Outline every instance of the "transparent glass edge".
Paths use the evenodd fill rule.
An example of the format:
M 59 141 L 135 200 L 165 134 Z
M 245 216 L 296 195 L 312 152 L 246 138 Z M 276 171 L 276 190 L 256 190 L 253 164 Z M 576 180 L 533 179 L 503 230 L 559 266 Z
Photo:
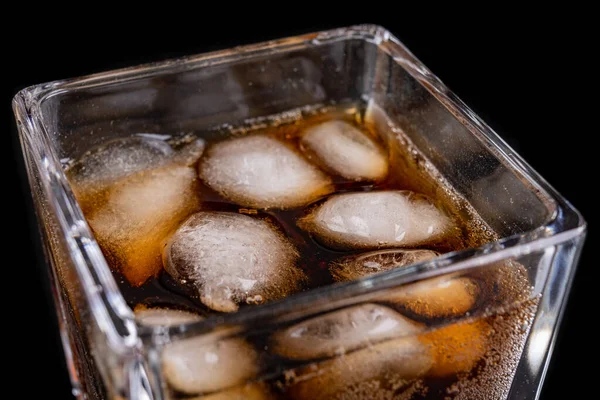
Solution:
M 47 246 L 48 239 L 46 232 L 42 225 L 42 218 L 39 211 L 39 204 L 37 199 L 33 199 L 34 209 L 34 213 L 37 229 L 42 241 L 41 246 L 45 259 L 44 265 L 48 270 L 48 276 L 51 287 L 50 290 L 51 294 L 58 326 L 60 339 L 67 367 L 68 374 L 72 389 L 73 395 L 80 399 L 81 387 L 79 372 L 76 365 L 73 349 L 74 344 L 71 337 L 71 334 L 67 328 L 68 321 L 67 320 L 68 311 L 64 300 L 61 295 L 62 289 Z M 23 152 L 23 156 L 27 163 L 27 155 L 23 136 L 19 135 L 20 142 Z M 13 108 L 16 116 L 18 110 L 18 105 L 14 103 Z M 23 127 L 19 123 L 19 134 Z M 29 170 L 27 174 L 29 178 Z
M 132 312 L 119 291 L 110 270 L 103 257 L 101 251 L 90 230 L 69 186 L 56 155 L 51 152 L 45 153 L 40 147 L 34 144 L 34 135 L 41 141 L 44 148 L 49 149 L 48 137 L 38 115 L 38 109 L 28 107 L 27 101 L 20 91 L 13 100 L 13 108 L 18 127 L 19 137 L 23 153 L 27 149 L 37 158 L 33 161 L 27 160 L 39 175 L 49 205 L 57 219 L 61 231 L 68 245 L 69 253 L 84 291 L 84 295 L 96 322 L 110 345 L 115 351 L 126 354 L 139 345 L 137 331 Z
M 317 306 L 321 312 L 329 311 L 342 307 L 344 299 L 370 297 L 376 293 L 385 291 L 418 279 L 426 279 L 445 274 L 456 273 L 506 260 L 523 256 L 555 246 L 585 234 L 586 228 L 582 227 L 537 239 L 532 242 L 525 243 L 502 249 L 486 250 L 471 249 L 475 255 L 471 256 L 471 251 L 460 251 L 446 254 L 432 260 L 414 264 L 408 267 L 372 275 L 367 277 L 344 283 L 335 283 L 326 287 L 312 289 L 308 292 L 297 293 L 284 299 L 234 313 L 214 315 L 200 321 L 171 326 L 167 330 L 171 340 L 183 339 L 195 335 L 212 333 L 218 328 L 221 333 L 223 326 L 231 327 L 233 333 L 241 326 L 257 320 L 271 320 L 276 316 L 298 311 L 298 309 L 309 310 Z M 139 325 L 138 332 L 143 341 L 165 333 L 165 327 L 151 327 Z
M 44 83 L 31 85 L 20 90 L 18 94 L 23 93 L 25 97 L 39 103 L 49 97 L 68 91 L 105 85 L 118 82 L 119 83 L 155 76 L 164 73 L 174 73 L 191 69 L 207 67 L 235 62 L 243 58 L 269 55 L 292 50 L 296 48 L 304 48 L 312 46 L 318 46 L 342 40 L 355 39 L 360 39 L 377 44 L 391 35 L 386 29 L 380 26 L 369 24 L 364 24 L 293 36 L 203 53 L 180 57 L 97 73 L 71 78 L 52 81 Z
M 555 212 L 546 222 L 545 227 L 558 232 L 586 225 L 585 221 L 579 211 L 571 204 L 522 158 L 514 149 L 474 112 L 414 55 L 410 51 L 406 46 L 390 33 L 386 31 L 385 40 L 376 44 L 383 50 L 396 62 L 400 65 L 448 110 L 456 118 L 490 149 L 495 151 L 497 156 L 509 163 L 510 167 L 518 172 L 552 201 Z M 569 227 L 561 227 L 556 224 L 558 216 L 567 213 L 574 216 L 577 222 Z
M 190 331 L 203 331 L 215 323 L 237 323 L 289 308 L 289 301 L 315 302 L 322 298 L 322 292 L 339 292 L 339 297 L 351 295 L 366 290 L 370 293 L 381 289 L 377 286 L 380 282 L 389 287 L 408 282 L 410 277 L 427 270 L 430 276 L 456 271 L 488 263 L 490 254 L 499 259 L 525 254 L 548 245 L 554 245 L 583 233 L 585 229 L 585 222 L 577 210 L 573 207 L 518 155 L 490 128 L 453 94 L 386 29 L 375 25 L 358 25 L 271 41 L 129 68 L 72 79 L 31 86 L 20 91 L 12 101 L 17 115 L 15 104 L 20 104 L 26 117 L 36 122 L 36 126 L 19 134 L 45 135 L 38 107 L 46 98 L 91 84 L 95 86 L 123 80 L 136 79 L 161 73 L 231 62 L 252 55 L 269 54 L 289 50 L 295 46 L 320 45 L 339 40 L 358 38 L 380 45 L 389 44 L 403 55 L 409 57 L 405 60 L 394 58 L 395 62 L 410 62 L 401 65 L 447 107 L 451 106 L 453 113 L 458 112 L 474 125 L 477 131 L 488 139 L 490 145 L 501 150 L 501 156 L 546 191 L 563 209 L 576 215 L 578 223 L 575 227 L 553 229 L 551 224 L 539 227 L 530 233 L 505 238 L 478 248 L 449 253 L 431 262 L 417 264 L 400 274 L 389 272 L 373 278 L 361 280 L 296 295 L 284 300 L 234 314 L 212 318 L 199 322 L 186 324 L 170 328 L 170 333 L 175 334 Z M 112 310 L 131 330 L 127 337 L 136 337 L 135 327 L 131 327 L 131 310 L 125 303 L 105 262 L 100 264 L 74 261 L 80 278 L 89 276 L 85 271 L 91 269 L 102 277 L 101 288 L 118 306 L 89 292 L 88 300 L 94 300 L 93 310 L 100 307 Z M 88 259 L 96 259 L 101 252 L 67 184 L 62 194 L 67 201 L 68 208 L 51 201 L 56 211 L 82 221 L 77 233 L 87 238 L 85 246 L 78 246 L 78 251 L 92 250 L 96 255 Z M 66 183 L 66 178 L 55 155 L 50 154 L 57 175 Z M 150 334 L 147 330 L 141 329 L 139 335 Z M 512 242 L 507 248 L 503 245 Z M 63 227 L 65 233 L 70 231 Z
M 558 245 L 553 253 L 553 262 L 556 262 L 555 257 L 561 253 L 561 247 L 571 246 L 571 250 L 565 263 L 568 267 L 567 271 L 561 270 L 555 267 L 549 269 L 540 305 L 523 347 L 523 354 L 514 373 L 508 398 L 513 399 L 530 398 L 532 391 L 526 388 L 535 387 L 534 399 L 540 399 L 544 383 L 558 335 L 558 327 L 561 323 L 568 300 L 566 294 L 570 291 L 577 266 L 585 240 L 586 232 L 582 234 Z M 559 300 L 554 304 L 547 294 L 551 289 L 557 293 L 554 297 Z M 531 352 L 541 353 L 537 359 L 532 360 Z

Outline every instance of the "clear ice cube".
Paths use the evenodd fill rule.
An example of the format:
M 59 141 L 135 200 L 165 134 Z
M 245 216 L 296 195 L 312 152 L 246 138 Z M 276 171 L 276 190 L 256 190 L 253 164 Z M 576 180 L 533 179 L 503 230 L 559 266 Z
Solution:
M 359 348 L 388 339 L 401 336 L 415 334 L 421 331 L 423 327 L 389 308 L 374 304 L 363 304 L 327 314 L 302 322 L 277 333 L 274 337 L 274 349 L 279 355 L 292 359 L 313 359 L 346 353 Z
M 331 192 L 333 188 L 330 178 L 289 147 L 277 140 L 268 136 L 254 135 L 224 141 L 216 144 L 208 149 L 199 166 L 199 175 L 206 184 L 226 198 L 244 206 L 260 208 L 289 208 L 305 205 Z
M 236 311 L 241 303 L 259 303 L 284 297 L 298 290 L 305 277 L 304 273 L 294 265 L 298 257 L 298 252 L 285 236 L 268 221 L 240 214 L 225 212 L 198 212 L 186 220 L 171 237 L 163 251 L 164 266 L 169 273 L 176 278 L 192 282 L 197 286 L 202 303 L 217 311 L 229 312 Z
M 258 355 L 252 346 L 240 338 L 230 338 L 224 339 L 201 336 L 170 343 L 164 349 L 162 355 L 162 363 L 163 371 L 169 385 L 177 391 L 189 394 L 196 394 L 216 392 L 225 389 L 236 387 L 257 376 L 259 370 Z
M 77 187 L 92 184 L 96 185 L 108 182 L 111 183 L 126 176 L 142 171 L 162 166 L 169 161 L 174 152 L 173 148 L 166 142 L 162 140 L 145 136 L 132 136 L 130 137 L 111 140 L 86 152 L 69 166 L 68 175 Z
M 389 168 L 387 154 L 374 140 L 357 128 L 346 122 L 338 120 L 331 120 L 309 128 L 301 135 L 301 146 L 308 156 L 315 159 L 326 169 L 337 175 L 354 180 L 381 180 L 385 178 Z
M 342 194 L 329 197 L 325 202 L 312 210 L 310 214 L 299 221 L 299 227 L 309 231 L 326 244 L 335 248 L 370 248 L 393 247 L 411 247 L 435 242 L 447 234 L 452 226 L 452 221 L 425 196 L 409 191 L 374 191 Z
M 87 152 L 72 164 L 67 173 L 78 201 L 105 254 L 133 286 L 138 286 L 161 270 L 161 246 L 167 235 L 188 215 L 198 207 L 197 178 L 194 169 L 190 166 L 201 156 L 205 143 L 198 139 L 184 145 L 177 152 L 165 141 L 145 135 L 113 140 Z
M 162 269 L 161 254 L 162 244 L 170 232 L 186 217 L 198 208 L 197 188 L 193 168 L 182 166 L 169 166 L 163 168 L 141 172 L 125 179 L 107 189 L 101 199 L 95 200 L 104 202 L 95 212 L 86 214 L 87 220 L 108 257 L 112 259 L 132 286 L 139 286 Z
M 354 280 L 377 273 L 399 268 L 434 258 L 440 254 L 437 252 L 425 249 L 392 249 L 390 250 L 383 250 L 364 253 L 354 256 L 346 257 L 331 263 L 329 267 L 330 272 L 335 281 L 340 282 Z

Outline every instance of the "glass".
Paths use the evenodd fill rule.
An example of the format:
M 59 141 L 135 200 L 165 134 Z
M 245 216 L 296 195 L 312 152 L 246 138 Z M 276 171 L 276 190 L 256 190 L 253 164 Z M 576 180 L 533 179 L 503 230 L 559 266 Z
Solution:
M 169 399 L 183 395 L 169 374 L 168 353 L 183 343 L 194 343 L 197 349 L 246 343 L 235 351 L 242 365 L 249 343 L 264 345 L 247 350 L 257 362 L 255 369 L 217 387 L 228 389 L 223 398 L 275 398 L 283 387 L 291 399 L 339 397 L 341 384 L 358 396 L 361 390 L 395 399 L 425 396 L 419 380 L 395 387 L 372 371 L 388 367 L 386 357 L 403 348 L 399 341 L 415 340 L 453 349 L 442 357 L 460 356 L 466 364 L 482 339 L 497 352 L 478 364 L 477 380 L 466 376 L 439 389 L 428 384 L 429 395 L 441 389 L 448 398 L 475 398 L 492 393 L 495 399 L 538 399 L 571 280 L 585 236 L 586 226 L 582 216 L 383 27 L 364 25 L 316 33 L 30 87 L 16 94 L 13 103 L 28 175 L 54 287 L 53 292 L 73 387 L 80 398 Z M 208 134 L 217 127 L 240 124 L 245 121 L 309 106 L 359 104 L 390 146 L 401 146 L 394 127 L 400 127 L 412 144 L 429 160 L 442 178 L 452 186 L 459 200 L 469 202 L 500 239 L 406 267 L 290 296 L 284 300 L 166 328 L 139 325 L 123 297 L 64 175 L 64 163 L 97 144 L 141 132 L 172 134 L 191 132 Z M 313 319 L 390 303 L 406 293 L 407 285 L 440 276 L 496 281 L 490 303 L 474 312 L 456 312 L 451 319 L 430 322 L 426 332 L 365 344 L 363 338 L 350 338 L 352 352 L 340 357 L 328 346 L 318 351 L 318 336 L 307 338 L 317 351 L 301 356 L 289 353 L 295 344 L 277 349 L 297 324 L 310 324 Z M 502 286 L 503 278 L 519 270 L 525 279 Z M 408 358 L 411 365 L 418 365 L 420 354 L 399 354 L 395 362 Z M 439 358 L 437 375 L 444 376 L 444 365 Z M 362 388 L 362 382 L 381 387 Z M 402 376 L 408 372 L 389 368 Z

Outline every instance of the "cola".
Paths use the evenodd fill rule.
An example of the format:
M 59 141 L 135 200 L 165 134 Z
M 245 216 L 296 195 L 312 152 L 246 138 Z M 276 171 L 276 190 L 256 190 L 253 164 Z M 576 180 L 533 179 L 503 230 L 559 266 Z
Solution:
M 192 321 L 220 313 L 236 312 L 317 288 L 427 262 L 446 253 L 481 245 L 498 238 L 471 206 L 464 202 L 399 130 L 385 133 L 358 107 L 308 109 L 203 133 L 168 136 L 143 134 L 107 142 L 72 161 L 67 172 L 75 194 L 125 299 L 143 324 L 160 325 L 164 313 L 164 325 Z M 514 366 L 537 302 L 529 298 L 525 271 L 514 263 L 479 271 L 439 276 L 405 285 L 358 306 L 349 307 L 299 322 L 284 324 L 271 332 L 219 340 L 209 345 L 205 340 L 187 339 L 164 349 L 162 365 L 171 397 L 198 396 L 209 399 L 402 399 L 491 398 L 502 398 L 510 383 L 510 366 Z M 501 308 L 503 304 L 519 304 L 515 307 Z M 155 309 L 151 319 L 143 314 Z

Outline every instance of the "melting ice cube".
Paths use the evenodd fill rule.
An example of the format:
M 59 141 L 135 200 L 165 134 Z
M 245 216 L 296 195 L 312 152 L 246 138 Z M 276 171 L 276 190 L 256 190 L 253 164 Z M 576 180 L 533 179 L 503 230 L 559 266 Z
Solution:
M 163 308 L 147 308 L 143 306 L 136 306 L 135 312 L 135 316 L 139 323 L 150 326 L 170 326 L 179 325 L 202 320 L 202 317 L 196 314 L 190 312 L 179 310 Z
M 184 393 L 193 394 L 212 392 L 230 388 L 244 384 L 246 380 L 254 377 L 258 373 L 257 354 L 253 347 L 240 338 L 232 338 L 222 339 L 203 335 L 195 338 L 180 340 L 166 345 L 162 354 L 162 360 L 163 370 L 169 384 L 175 389 Z M 143 324 L 153 326 L 168 326 L 203 320 L 201 316 L 188 312 L 177 310 L 161 308 L 148 308 L 140 307 L 135 310 L 136 319 Z M 241 386 L 231 391 L 249 394 L 257 393 L 258 388 Z M 260 397 L 252 397 L 248 398 L 262 399 Z
M 165 237 L 184 218 L 198 207 L 196 175 L 194 169 L 189 166 L 201 155 L 205 143 L 200 140 L 193 141 L 176 152 L 164 141 L 146 137 L 131 137 L 111 141 L 87 152 L 71 166 L 67 172 L 77 198 L 88 221 L 107 257 L 111 258 L 132 285 L 140 285 L 162 268 L 160 250 Z
M 225 197 L 244 206 L 262 208 L 288 208 L 304 205 L 332 191 L 331 180 L 317 168 L 309 163 L 297 153 L 276 139 L 265 136 L 256 135 L 227 140 L 216 144 L 209 148 L 199 167 L 199 174 L 205 183 Z
M 410 247 L 434 242 L 447 233 L 452 224 L 449 218 L 443 213 L 425 196 L 409 191 L 379 191 L 374 192 L 333 195 L 298 222 L 303 229 L 310 231 L 326 244 L 338 248 Z
M 255 377 L 258 373 L 258 356 L 253 347 L 240 338 L 217 339 L 212 340 L 204 336 L 172 342 L 165 347 L 162 356 L 163 371 L 168 382 L 175 390 L 189 394 L 209 393 L 238 386 Z
M 140 136 L 134 136 L 125 138 L 111 140 L 86 152 L 69 167 L 69 176 L 76 186 L 112 182 L 134 173 L 161 166 L 168 162 L 174 151 L 168 143 L 162 140 Z
M 311 367 L 298 369 L 292 372 L 297 378 L 297 383 L 290 385 L 286 392 L 289 398 L 299 400 L 358 399 L 362 400 L 402 398 L 400 393 L 415 380 L 424 376 L 431 367 L 433 360 L 430 350 L 415 337 L 408 337 L 387 341 L 331 360 L 325 361 Z
M 434 318 L 445 318 L 461 316 L 473 308 L 477 300 L 480 290 L 478 285 L 472 278 L 465 277 L 442 276 L 424 280 L 399 287 L 391 294 L 386 296 L 385 300 L 399 305 L 411 314 L 429 319 Z
M 140 285 L 162 268 L 161 257 L 161 246 L 169 232 L 175 228 L 178 223 L 198 207 L 198 203 L 194 169 L 188 167 L 174 166 L 140 173 L 119 182 L 106 190 L 103 205 L 93 214 L 87 213 L 88 221 L 102 247 L 120 268 L 123 274 L 132 285 Z
M 341 354 L 378 342 L 391 338 L 418 333 L 423 327 L 389 308 L 373 304 L 363 304 L 331 313 L 302 322 L 277 333 L 274 338 L 275 351 L 282 356 L 293 359 L 312 359 Z
M 387 175 L 389 166 L 386 153 L 374 140 L 354 126 L 344 121 L 333 120 L 311 127 L 304 132 L 301 139 L 302 146 L 309 157 L 317 159 L 320 165 L 336 174 L 352 180 L 381 180 Z
M 440 254 L 432 250 L 420 249 L 410 250 L 392 249 L 390 250 L 382 250 L 365 253 L 354 256 L 346 257 L 334 262 L 330 265 L 329 269 L 334 279 L 339 282 L 353 280 L 377 273 L 391 270 L 434 258 Z
M 171 237 L 163 251 L 163 259 L 166 270 L 177 279 L 183 279 L 196 283 L 202 302 L 214 310 L 227 312 L 236 311 L 240 302 L 259 303 L 283 297 L 299 289 L 301 283 L 305 278 L 303 272 L 294 265 L 299 254 L 292 244 L 275 228 L 267 221 L 240 214 L 224 212 L 198 212 L 185 221 Z

